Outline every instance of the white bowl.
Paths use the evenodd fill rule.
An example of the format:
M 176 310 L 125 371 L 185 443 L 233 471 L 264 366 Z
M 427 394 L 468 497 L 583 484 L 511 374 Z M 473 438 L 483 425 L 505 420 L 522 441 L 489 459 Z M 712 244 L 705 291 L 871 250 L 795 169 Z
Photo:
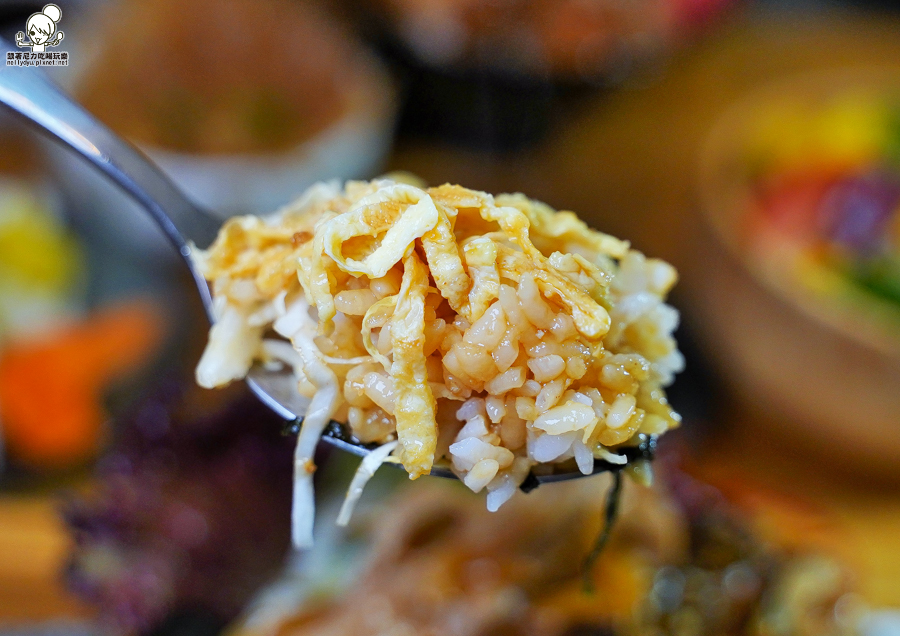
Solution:
M 267 214 L 288 203 L 316 181 L 334 179 L 371 178 L 379 173 L 392 142 L 396 108 L 393 88 L 385 71 L 373 64 L 364 84 L 367 88 L 349 96 L 349 112 L 327 128 L 290 151 L 267 154 L 206 155 L 184 153 L 148 146 L 140 147 L 190 198 L 223 219 L 238 214 Z M 118 188 L 71 152 L 51 143 L 46 143 L 48 159 L 77 220 L 88 233 L 106 243 L 152 259 L 167 258 L 176 254 L 167 245 L 164 235 L 142 209 Z

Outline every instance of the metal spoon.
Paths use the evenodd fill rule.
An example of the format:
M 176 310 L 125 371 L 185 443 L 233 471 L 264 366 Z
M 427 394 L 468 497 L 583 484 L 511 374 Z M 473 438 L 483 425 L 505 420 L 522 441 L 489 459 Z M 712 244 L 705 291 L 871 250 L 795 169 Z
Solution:
M 54 85 L 37 68 L 2 66 L 0 70 L 0 102 L 51 137 L 72 149 L 136 200 L 161 228 L 190 270 L 209 318 L 213 321 L 212 302 L 208 285 L 191 260 L 192 245 L 207 246 L 215 239 L 221 223 L 208 212 L 195 205 L 141 152 L 115 134 Z M 295 379 L 291 371 L 270 371 L 255 365 L 245 381 L 262 402 L 283 418 L 299 426 L 310 403 L 297 392 Z M 322 437 L 330 444 L 358 456 L 366 456 L 370 449 L 355 441 L 341 424 L 333 422 Z M 522 487 L 527 490 L 541 483 L 566 480 L 583 476 L 582 472 L 574 470 L 544 474 L 532 474 Z M 630 460 L 652 458 L 655 448 L 655 437 L 645 437 L 640 445 L 621 450 Z M 594 473 L 622 470 L 623 466 L 595 459 Z M 456 478 L 447 466 L 435 466 L 431 475 Z M 5 40 L 0 39 L 0 51 L 7 52 L 13 50 Z

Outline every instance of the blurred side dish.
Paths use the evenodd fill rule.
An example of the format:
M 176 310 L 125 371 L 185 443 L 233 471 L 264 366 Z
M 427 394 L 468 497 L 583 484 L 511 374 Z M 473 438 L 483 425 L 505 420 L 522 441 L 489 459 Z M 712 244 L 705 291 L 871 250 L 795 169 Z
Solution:
M 48 328 L 77 312 L 80 307 L 79 285 L 84 277 L 84 260 L 80 244 L 61 220 L 45 190 L 26 180 L 5 177 L 0 180 L 0 338 L 5 340 L 29 335 Z
M 94 483 L 88 491 L 69 499 L 63 512 L 76 544 L 66 574 L 69 585 L 82 599 L 94 605 L 105 634 L 148 634 L 175 615 L 206 634 L 230 621 L 264 582 L 278 571 L 288 549 L 289 525 L 286 512 L 290 504 L 291 443 L 279 433 L 283 423 L 245 389 L 199 396 L 174 380 L 166 380 L 117 423 L 117 437 L 96 468 Z
M 855 634 L 856 615 L 847 573 L 832 560 L 810 554 L 780 551 L 756 538 L 745 521 L 712 489 L 681 474 L 667 474 L 668 486 L 626 489 L 620 519 L 594 574 L 595 594 L 586 594 L 582 587 L 581 559 L 600 524 L 597 480 L 543 488 L 491 515 L 458 488 L 434 481 L 396 496 L 388 503 L 392 514 L 376 517 L 371 534 L 372 542 L 362 574 L 341 594 L 324 596 L 313 589 L 298 590 L 297 597 L 307 599 L 292 611 L 280 612 L 263 600 L 227 634 L 231 636 L 308 636 L 397 634 L 473 636 L 701 636 L 834 636 Z
M 485 68 L 527 75 L 546 76 L 572 81 L 593 80 L 619 72 L 618 67 L 632 58 L 643 58 L 666 51 L 732 0 L 639 0 L 628 2 L 604 0 L 409 0 L 361 0 L 363 5 L 387 19 L 393 32 L 422 60 L 436 66 Z
M 369 59 L 350 36 L 312 4 L 285 0 L 203 0 L 187 3 L 176 0 L 155 0 L 148 2 L 126 0 L 109 9 L 91 32 L 103 33 L 103 39 L 92 53 L 92 62 L 78 82 L 77 96 L 86 107 L 120 134 L 144 146 L 196 154 L 259 154 L 288 150 L 317 135 L 347 113 L 378 101 L 384 91 Z
M 863 320 L 894 341 L 895 350 L 900 348 L 900 89 L 893 83 L 866 83 L 864 74 L 857 83 L 843 86 L 838 77 L 833 89 L 785 94 L 776 99 L 760 100 L 754 112 L 746 120 L 734 154 L 748 178 L 746 211 L 739 237 L 756 259 L 756 267 L 770 282 L 786 281 L 836 317 L 844 311 L 850 320 Z
M 83 289 L 86 276 L 81 245 L 55 212 L 55 208 L 46 190 L 27 180 L 0 179 L 0 436 L 12 465 L 42 470 L 67 468 L 95 457 L 104 438 L 105 411 L 102 398 L 109 385 L 147 365 L 159 345 L 164 331 L 160 314 L 146 302 L 133 300 L 87 313 Z
M 791 446 L 800 443 L 808 453 L 850 470 L 896 480 L 898 451 L 893 445 L 900 416 L 900 310 L 898 253 L 900 188 L 899 150 L 900 74 L 895 66 L 827 69 L 781 78 L 748 92 L 715 119 L 699 155 L 698 190 L 702 203 L 691 287 L 694 311 L 704 327 L 698 334 L 740 404 L 745 425 Z

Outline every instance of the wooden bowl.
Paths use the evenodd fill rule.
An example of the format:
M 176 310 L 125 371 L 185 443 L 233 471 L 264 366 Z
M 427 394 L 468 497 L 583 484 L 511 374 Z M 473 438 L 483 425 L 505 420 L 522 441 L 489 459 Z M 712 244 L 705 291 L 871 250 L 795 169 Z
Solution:
M 900 93 L 900 67 L 851 69 L 823 72 L 787 79 L 749 95 L 726 111 L 714 126 L 701 153 L 699 179 L 702 208 L 698 262 L 693 283 L 695 311 L 702 324 L 702 336 L 725 377 L 737 394 L 780 439 L 797 446 L 801 455 L 804 448 L 862 472 L 900 478 L 900 317 L 877 301 L 838 302 L 801 286 L 782 266 L 765 261 L 742 240 L 743 226 L 752 201 L 750 169 L 741 154 L 756 113 L 787 99 L 813 104 L 846 90 Z

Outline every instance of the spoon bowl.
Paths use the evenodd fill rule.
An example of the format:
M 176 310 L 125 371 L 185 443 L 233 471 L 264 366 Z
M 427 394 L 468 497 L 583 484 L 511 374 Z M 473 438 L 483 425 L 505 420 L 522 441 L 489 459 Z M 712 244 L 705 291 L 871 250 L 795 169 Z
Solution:
M 119 137 L 49 81 L 39 69 L 31 67 L 3 66 L 0 70 L 0 102 L 40 131 L 71 149 L 131 196 L 160 227 L 169 241 L 178 251 L 192 275 L 210 322 L 215 321 L 211 295 L 206 281 L 193 262 L 191 255 L 198 246 L 209 246 L 217 235 L 221 222 L 208 212 L 191 202 L 152 161 L 129 143 Z M 273 371 L 256 364 L 249 372 L 245 382 L 261 401 L 295 427 L 300 427 L 310 402 L 299 394 L 293 373 L 286 369 Z M 341 424 L 333 422 L 322 437 L 327 443 L 358 456 L 366 456 L 371 449 L 353 439 Z M 569 471 L 533 473 L 522 486 L 526 491 L 542 483 L 578 478 L 586 475 L 575 469 Z M 620 450 L 629 460 L 652 459 L 655 449 L 655 436 L 643 436 L 640 445 Z M 621 470 L 624 466 L 597 459 L 592 474 Z M 435 476 L 457 478 L 447 466 L 436 465 L 430 473 Z M 0 50 L 8 52 L 13 50 L 6 41 L 0 39 Z

